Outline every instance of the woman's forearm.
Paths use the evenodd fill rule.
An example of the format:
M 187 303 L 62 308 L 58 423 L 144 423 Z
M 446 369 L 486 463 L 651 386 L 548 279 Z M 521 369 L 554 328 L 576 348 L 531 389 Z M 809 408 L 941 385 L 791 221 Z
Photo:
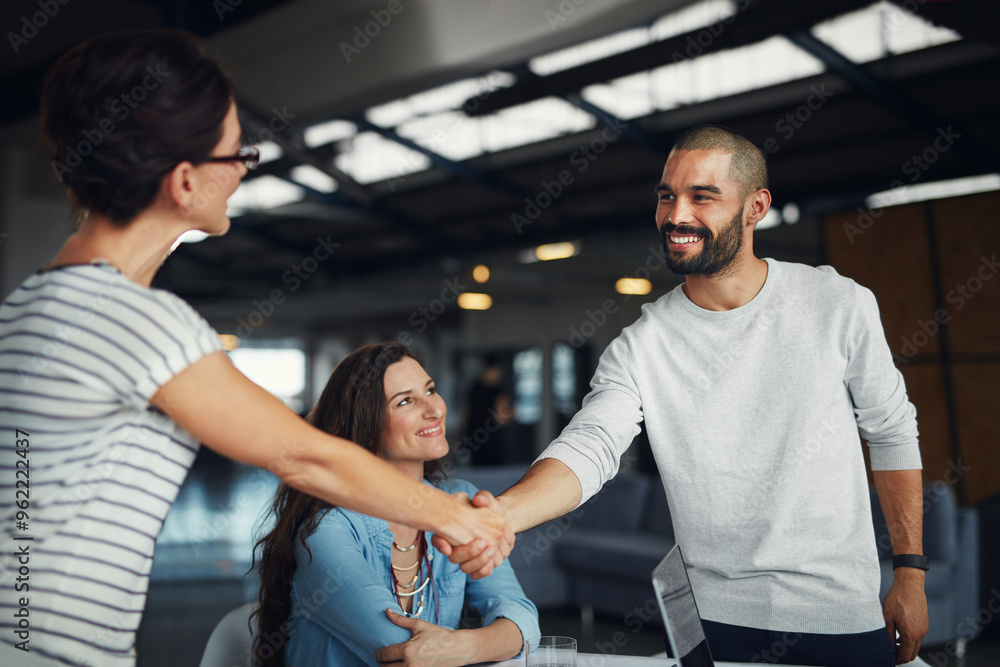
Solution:
M 151 401 L 194 437 L 220 454 L 270 471 L 294 488 L 339 506 L 440 534 L 455 544 L 466 544 L 480 537 L 493 547 L 504 538 L 502 519 L 493 512 L 474 509 L 468 503 L 413 480 L 354 443 L 326 434 L 307 423 L 275 397 L 245 377 L 221 352 L 207 355 L 161 386 Z
M 487 626 L 480 628 L 456 631 L 471 651 L 471 663 L 485 662 L 506 660 L 514 657 L 522 651 L 524 641 L 519 628 L 515 623 L 505 618 L 499 618 Z

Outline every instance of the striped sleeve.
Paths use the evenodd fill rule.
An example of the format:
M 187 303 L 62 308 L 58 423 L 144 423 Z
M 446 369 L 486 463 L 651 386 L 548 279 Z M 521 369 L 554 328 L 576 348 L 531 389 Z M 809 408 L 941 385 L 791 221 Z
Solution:
M 192 307 L 175 295 L 160 290 L 152 290 L 136 296 L 138 305 L 156 313 L 155 317 L 135 320 L 137 341 L 136 348 L 146 350 L 143 367 L 132 389 L 133 395 L 137 402 L 145 405 L 162 385 L 207 354 L 223 349 L 215 330 Z

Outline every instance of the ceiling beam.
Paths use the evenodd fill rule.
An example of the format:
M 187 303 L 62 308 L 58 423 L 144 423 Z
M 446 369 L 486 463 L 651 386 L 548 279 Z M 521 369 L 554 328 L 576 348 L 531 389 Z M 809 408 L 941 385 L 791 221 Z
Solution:
M 723 19 L 709 26 L 546 76 L 537 76 L 524 67 L 515 86 L 495 91 L 475 104 L 465 104 L 462 109 L 471 116 L 480 116 L 549 96 L 566 96 L 592 84 L 602 83 L 624 76 L 656 68 L 667 64 L 690 60 L 710 53 L 757 43 L 779 33 L 806 29 L 825 19 L 870 5 L 872 0 L 830 0 L 823 2 L 802 2 L 798 0 L 760 0 L 749 4 L 734 17 Z
M 968 130 L 960 126 L 953 134 L 952 127 L 959 124 L 939 114 L 847 58 L 832 46 L 815 37 L 811 32 L 803 30 L 790 33 L 785 36 L 798 47 L 820 60 L 830 69 L 841 75 L 857 88 L 903 119 L 915 129 L 926 134 L 936 142 L 939 136 L 957 137 L 970 134 Z M 997 155 L 978 140 L 972 139 L 955 143 L 956 150 L 965 155 L 982 171 L 987 172 L 997 169 Z

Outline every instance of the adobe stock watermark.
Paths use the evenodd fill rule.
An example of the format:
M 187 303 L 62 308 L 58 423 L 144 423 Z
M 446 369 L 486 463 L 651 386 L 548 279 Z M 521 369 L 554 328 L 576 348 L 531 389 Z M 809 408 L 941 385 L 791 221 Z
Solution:
M 67 346 L 74 345 L 74 339 L 80 334 L 81 329 L 112 302 L 117 292 L 129 283 L 129 279 L 120 273 L 116 273 L 111 277 L 110 282 L 101 289 L 100 293 L 91 295 L 77 306 L 74 316 L 61 324 L 54 334 L 29 361 L 18 366 L 18 371 L 23 387 L 27 388 L 32 381 L 45 370 L 50 360 L 55 359 Z
M 458 276 L 442 280 L 443 287 L 438 296 L 413 311 L 408 318 L 408 323 L 413 326 L 416 334 L 422 334 L 446 310 L 449 305 L 457 301 L 460 294 L 467 290 L 468 286 L 459 282 Z M 385 370 L 391 363 L 391 353 L 383 352 L 369 362 L 351 378 L 352 385 L 356 388 L 381 377 Z M 398 333 L 394 340 L 398 343 L 407 346 L 411 346 L 414 340 L 414 334 L 407 328 Z
M 523 228 L 530 225 L 564 193 L 566 187 L 574 183 L 576 175 L 568 169 L 564 169 L 559 172 L 554 180 L 540 182 L 540 191 L 533 196 L 524 197 L 525 206 L 521 213 L 511 213 L 511 221 L 518 234 L 523 233 Z M 622 135 L 628 124 L 616 118 L 603 128 L 599 135 L 586 144 L 582 144 L 570 154 L 569 161 L 575 168 L 576 174 L 582 173 Z
M 942 475 L 943 479 L 934 481 L 924 493 L 922 504 L 922 514 L 927 515 L 935 504 L 943 500 L 951 498 L 951 488 L 971 470 L 971 466 L 964 465 L 962 459 L 958 457 L 957 461 L 947 461 L 947 468 Z M 901 523 L 890 524 L 886 523 L 882 524 L 886 532 L 882 533 L 878 532 L 876 543 L 879 552 L 885 554 L 891 554 L 893 547 L 892 542 L 894 538 L 905 536 L 905 526 Z
M 985 605 L 973 615 L 968 616 L 956 625 L 955 632 L 957 639 L 947 641 L 942 650 L 925 652 L 924 659 L 927 663 L 936 667 L 946 667 L 952 663 L 951 658 L 963 655 L 965 644 L 980 633 L 984 628 L 992 624 L 1000 612 L 1000 590 L 993 588 L 990 592 L 990 596 Z
M 751 5 L 751 0 L 736 0 L 734 13 L 721 16 L 718 21 L 688 36 L 686 47 L 683 52 L 675 50 L 671 57 L 675 64 L 682 61 L 696 58 L 704 54 L 706 49 L 710 48 L 715 41 L 723 32 L 726 26 L 735 21 L 737 14 Z
M 255 640 L 247 649 L 245 654 L 247 658 L 242 664 L 257 665 L 263 661 L 271 659 L 277 651 L 284 651 L 286 644 L 296 635 L 296 628 L 301 627 L 301 619 L 311 619 L 313 615 L 328 603 L 331 597 L 341 589 L 348 573 L 340 571 L 340 565 L 336 570 L 328 575 L 320 586 L 303 592 L 296 599 L 296 604 L 289 616 L 279 627 L 278 631 L 264 634 L 254 632 Z
M 473 453 L 477 452 L 488 442 L 491 437 L 510 421 L 509 417 L 504 417 L 498 414 L 493 408 L 488 408 L 487 417 L 483 424 L 474 429 L 471 433 L 464 435 L 460 441 L 451 447 L 452 456 L 444 460 L 442 470 L 447 476 L 452 477 L 458 473 L 456 464 L 465 464 L 470 461 Z
M 333 242 L 329 234 L 324 238 L 317 235 L 316 243 L 311 252 L 284 272 L 281 277 L 282 284 L 287 285 L 289 292 L 295 292 L 319 269 L 320 265 L 331 257 L 335 249 L 339 248 L 341 244 Z M 288 296 L 282 288 L 274 288 L 265 299 L 252 301 L 253 309 L 245 316 L 237 317 L 236 335 L 242 338 L 249 338 L 275 313 L 278 307 L 286 302 Z
M 114 98 L 106 102 L 106 107 L 115 117 L 107 116 L 98 121 L 95 127 L 81 132 L 83 138 L 74 145 L 66 148 L 65 164 L 53 161 L 51 165 L 58 179 L 62 181 L 63 177 L 81 164 L 84 158 L 92 154 L 95 148 L 103 142 L 106 136 L 114 132 L 116 128 L 115 120 L 124 121 L 148 97 L 149 93 L 157 88 L 170 73 L 162 69 L 160 64 L 145 67 L 146 74 L 138 85 Z
M 245 513 L 254 506 L 254 501 L 269 493 L 273 494 L 275 485 L 271 482 L 275 479 L 261 469 L 257 469 L 249 476 L 247 485 L 240 484 L 241 489 L 234 497 L 224 504 L 218 505 L 216 511 L 211 513 L 211 520 L 204 523 L 200 532 L 192 537 L 191 546 L 195 556 L 199 556 L 202 550 L 218 540 L 226 534 L 240 518 Z
M 481 101 L 486 99 L 496 90 L 502 86 L 503 74 L 495 72 L 476 78 L 476 94 L 463 102 L 460 108 L 463 113 L 457 113 L 447 116 L 447 121 L 432 131 L 429 136 L 421 140 L 421 145 L 430 150 L 440 153 L 437 147 L 445 143 L 453 131 L 469 122 L 471 116 L 479 107 Z M 390 191 L 395 192 L 397 186 L 405 181 L 407 175 L 420 170 L 424 165 L 420 158 L 420 154 L 412 151 L 407 151 L 397 159 L 395 170 L 384 179 Z
M 578 8 L 585 4 L 589 0 L 561 0 L 555 11 L 550 9 L 545 11 L 544 15 L 549 25 L 550 30 L 554 31 L 564 24 L 577 12 Z
M 819 111 L 834 94 L 826 88 L 826 83 L 818 86 L 812 84 L 809 89 L 810 93 L 804 102 L 777 120 L 774 125 L 775 131 L 779 133 L 784 141 L 790 140 L 800 128 L 812 119 L 814 113 Z M 781 143 L 772 135 L 762 142 L 761 147 L 770 155 L 777 153 L 781 148 Z
M 339 46 L 348 64 L 375 40 L 381 35 L 383 30 L 389 26 L 395 16 L 399 15 L 403 11 L 404 7 L 402 0 L 389 0 L 383 9 L 374 9 L 369 12 L 373 19 L 361 25 L 355 25 L 353 33 L 353 38 L 351 42 L 341 41 Z
M 49 22 L 57 16 L 62 6 L 67 6 L 71 0 L 38 0 L 36 4 L 40 10 L 28 15 L 22 16 L 18 32 L 8 31 L 7 36 L 8 40 L 15 55 L 35 37 L 39 34 L 39 31 L 47 26 Z
M 963 282 L 957 284 L 946 293 L 945 301 L 953 306 L 953 309 L 943 308 L 936 310 L 932 318 L 917 321 L 917 329 L 909 336 L 902 336 L 899 354 L 894 354 L 894 361 L 898 364 L 907 363 L 940 332 L 942 326 L 950 323 L 952 310 L 956 312 L 962 310 L 969 301 L 984 288 L 985 284 L 993 279 L 1000 270 L 1000 266 L 995 253 L 989 258 L 982 256 L 978 269 Z
M 226 15 L 235 11 L 242 4 L 243 0 L 213 0 L 212 5 L 213 9 L 215 10 L 219 21 L 224 22 L 227 17 Z
M 904 175 L 909 176 L 909 184 L 916 183 L 930 167 L 940 159 L 941 155 L 949 150 L 962 135 L 954 131 L 950 125 L 946 128 L 937 127 L 937 135 L 930 145 L 919 154 L 914 154 L 902 164 L 901 169 Z M 857 207 L 858 217 L 855 224 L 847 222 L 843 224 L 842 228 L 846 235 L 849 243 L 853 245 L 857 237 L 863 235 L 884 213 L 885 207 L 890 206 L 901 199 L 901 189 L 907 184 L 901 179 L 896 179 L 890 184 L 888 202 L 877 208 Z
M 610 480 L 590 499 L 586 503 L 563 515 L 538 526 L 531 533 L 531 538 L 526 539 L 526 534 L 519 539 L 517 547 L 524 559 L 525 565 L 530 567 L 533 561 L 537 559 L 554 547 L 559 539 L 571 528 L 575 521 L 585 514 L 602 492 L 615 484 L 619 480 L 617 476 Z M 625 469 L 631 468 L 638 459 L 638 455 L 626 451 L 621 460 L 621 466 Z
M 619 301 L 623 303 L 632 298 L 633 294 L 619 294 L 617 298 L 604 299 L 599 308 L 585 311 L 585 318 L 577 325 L 569 327 L 569 335 L 568 344 L 575 349 L 580 348 L 602 328 L 619 309 Z M 628 277 L 648 280 L 652 274 L 664 268 L 666 259 L 665 248 L 650 245 L 648 254 L 644 262 L 633 271 Z
M 254 135 L 248 135 L 245 141 L 249 144 L 254 144 L 271 141 L 279 134 L 285 130 L 290 126 L 292 120 L 296 118 L 298 114 L 288 113 L 287 106 L 283 106 L 281 110 L 276 107 L 272 107 L 272 115 L 260 130 Z

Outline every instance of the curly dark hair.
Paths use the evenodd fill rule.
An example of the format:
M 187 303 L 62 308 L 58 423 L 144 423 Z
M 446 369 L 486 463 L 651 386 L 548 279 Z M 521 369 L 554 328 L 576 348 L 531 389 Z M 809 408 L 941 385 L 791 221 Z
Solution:
M 251 627 L 256 617 L 257 630 L 254 635 L 252 664 L 258 667 L 285 667 L 285 649 L 289 637 L 288 620 L 291 615 L 291 586 L 297 566 L 294 552 L 295 540 L 299 540 L 312 559 L 307 539 L 315 532 L 323 515 L 334 506 L 281 483 L 266 519 L 274 518 L 274 527 L 255 543 L 252 567 L 260 576 L 259 605 L 251 618 Z M 419 359 L 410 348 L 397 342 L 382 342 L 361 347 L 350 354 L 335 368 L 317 403 L 306 419 L 316 427 L 330 434 L 353 441 L 379 457 L 384 451 L 383 433 L 386 427 L 387 402 L 385 397 L 384 376 L 388 367 L 404 358 Z M 430 461 L 424 465 L 424 478 L 434 479 L 442 476 L 440 461 Z
M 54 170 L 76 208 L 104 214 L 117 225 L 125 226 L 153 202 L 164 178 L 180 161 L 206 159 L 222 137 L 222 124 L 234 97 L 234 86 L 218 64 L 207 56 L 199 39 L 183 31 L 166 30 L 113 33 L 81 44 L 62 56 L 51 68 L 43 84 L 41 103 L 41 135 L 49 150 Z

